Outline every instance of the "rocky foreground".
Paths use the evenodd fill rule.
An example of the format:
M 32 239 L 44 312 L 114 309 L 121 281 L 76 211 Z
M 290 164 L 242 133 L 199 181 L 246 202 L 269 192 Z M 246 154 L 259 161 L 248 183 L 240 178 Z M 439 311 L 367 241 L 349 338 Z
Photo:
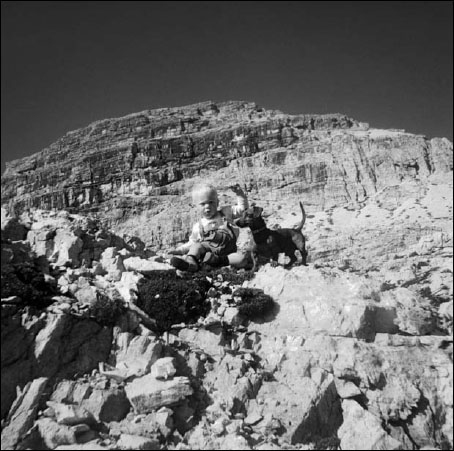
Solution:
M 443 138 L 430 139 L 398 130 L 378 130 L 342 115 L 288 115 L 246 102 L 204 103 L 184 107 L 150 110 L 120 118 L 103 120 L 69 133 L 39 153 L 7 164 L 2 180 L 2 372 L 1 385 L 2 449 L 453 449 L 453 348 L 452 211 L 453 174 L 452 143 Z M 262 207 L 269 227 L 292 227 L 300 221 L 298 203 L 302 201 L 308 214 L 304 228 L 310 265 L 283 269 L 284 255 L 276 268 L 266 263 L 256 274 L 224 268 L 181 279 L 168 264 L 166 249 L 186 239 L 194 216 L 190 203 L 190 189 L 201 180 L 217 185 L 222 204 L 233 202 L 229 186 L 240 182 L 251 201 Z M 247 250 L 251 244 L 251 233 L 243 228 L 238 245 Z
M 287 269 L 265 265 L 254 277 L 243 271 L 225 270 L 200 274 L 197 290 L 190 284 L 175 299 L 169 294 L 180 284 L 194 281 L 177 278 L 163 256 L 157 255 L 136 238 L 121 238 L 83 216 L 35 211 L 20 219 L 3 214 L 2 225 L 2 449 L 452 449 L 452 242 L 438 232 L 395 255 L 386 264 L 368 271 L 352 268 L 346 259 Z M 268 301 L 268 309 L 245 309 L 246 297 Z M 166 303 L 177 302 L 166 312 Z

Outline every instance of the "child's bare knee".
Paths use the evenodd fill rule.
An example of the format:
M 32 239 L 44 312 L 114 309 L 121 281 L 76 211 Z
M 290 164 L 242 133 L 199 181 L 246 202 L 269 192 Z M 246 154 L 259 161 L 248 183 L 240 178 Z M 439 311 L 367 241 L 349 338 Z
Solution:
M 242 252 L 237 252 L 229 255 L 228 258 L 230 265 L 235 266 L 240 268 L 245 266 L 247 263 L 247 254 Z

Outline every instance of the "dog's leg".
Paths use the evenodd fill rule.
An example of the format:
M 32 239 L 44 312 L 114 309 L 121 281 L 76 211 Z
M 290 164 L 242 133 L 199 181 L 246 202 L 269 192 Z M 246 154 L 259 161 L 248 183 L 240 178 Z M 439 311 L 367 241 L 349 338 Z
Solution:
M 252 263 L 253 261 L 253 266 L 251 270 L 252 273 L 256 272 L 256 271 L 258 267 L 258 256 L 256 251 L 254 249 L 251 253 Z
M 305 245 L 305 240 L 303 236 L 301 242 L 299 247 L 298 245 L 298 249 L 300 252 L 302 260 L 301 264 L 305 266 L 307 266 L 307 256 L 308 254 Z
M 307 252 L 304 247 L 298 247 L 296 251 L 295 252 L 295 260 L 293 260 L 292 259 L 291 264 L 296 263 L 299 265 L 307 266 L 307 261 L 306 263 L 307 257 Z
M 307 257 L 307 252 L 305 246 L 305 239 L 303 235 L 301 234 L 297 234 L 299 235 L 293 235 L 292 240 L 297 249 L 301 255 L 301 264 L 305 266 L 307 266 L 307 261 L 306 263 Z
M 297 256 L 296 258 L 294 251 L 293 254 L 289 255 L 290 254 L 286 254 L 290 259 L 289 263 L 285 265 L 286 268 L 292 266 L 296 261 L 297 263 Z
M 278 241 L 278 237 L 270 231 L 270 233 L 266 241 L 266 253 L 268 258 L 269 256 L 269 262 L 272 267 L 276 267 L 279 266 L 279 254 L 281 251 L 281 246 L 279 246 Z

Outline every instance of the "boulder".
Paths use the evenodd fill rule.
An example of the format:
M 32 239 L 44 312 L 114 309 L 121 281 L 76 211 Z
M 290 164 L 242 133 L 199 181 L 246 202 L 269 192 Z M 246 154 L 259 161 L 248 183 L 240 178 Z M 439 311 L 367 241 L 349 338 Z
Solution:
M 88 398 L 92 392 L 92 388 L 88 381 L 78 380 L 63 380 L 58 383 L 54 389 L 50 398 L 50 401 L 58 403 L 76 404 L 80 404 L 83 400 Z
M 343 400 L 342 405 L 344 421 L 338 431 L 338 435 L 340 439 L 340 445 L 342 449 L 357 450 L 363 450 L 367 449 L 374 450 L 395 450 L 403 448 L 403 444 L 389 435 L 383 428 L 379 419 L 363 408 L 355 400 Z
M 119 255 L 118 250 L 114 247 L 106 248 L 102 254 L 100 263 L 101 263 L 103 269 L 107 274 L 105 277 L 109 280 L 113 281 L 117 281 L 121 280 L 122 273 L 126 270 L 123 263 L 123 259 L 121 255 Z
M 223 347 L 225 342 L 223 332 L 221 327 L 209 330 L 203 329 L 196 330 L 187 328 L 185 328 L 179 331 L 178 335 L 179 339 L 187 343 L 191 344 L 192 347 L 203 349 L 208 354 L 214 356 L 220 356 L 224 354 Z
M 284 334 L 305 336 L 320 333 L 328 335 L 372 339 L 377 332 L 393 332 L 397 330 L 393 320 L 396 316 L 392 311 L 393 306 L 382 305 L 370 298 L 364 296 L 363 289 L 364 280 L 358 276 L 344 273 L 334 270 L 324 272 L 310 267 L 296 267 L 289 270 L 264 266 L 247 286 L 260 289 L 278 301 L 279 313 L 274 322 L 255 326 L 257 330 L 264 333 L 267 329 L 282 330 Z
M 146 375 L 138 378 L 127 384 L 125 388 L 127 396 L 133 406 L 135 413 L 148 413 L 163 406 L 170 406 L 177 403 L 193 393 L 193 390 L 190 385 L 188 377 L 176 377 L 170 380 L 161 381 L 155 378 L 151 375 Z
M 71 426 L 79 424 L 89 424 L 94 422 L 94 418 L 90 412 L 84 408 L 76 405 L 72 405 L 48 401 L 47 404 L 52 410 L 54 414 L 56 420 L 58 424 L 62 424 L 66 425 Z
M 250 450 L 252 449 L 249 445 L 247 440 L 243 436 L 236 434 L 229 434 L 225 437 L 224 437 L 220 443 L 220 449 L 230 450 Z
M 120 438 L 117 443 L 118 448 L 121 450 L 157 450 L 161 449 L 159 441 L 155 439 L 135 435 L 125 434 L 121 434 Z
M 107 446 L 103 446 L 98 444 L 96 440 L 94 440 L 89 442 L 81 444 L 61 445 L 54 448 L 55 450 L 64 451 L 69 450 L 67 451 L 80 450 L 85 450 L 89 451 L 94 450 L 107 450 L 111 449 Z
M 83 241 L 79 237 L 64 229 L 57 229 L 54 239 L 54 253 L 50 258 L 55 261 L 56 266 L 68 266 L 77 267 L 80 263 L 79 257 L 83 247 Z
M 77 443 L 76 430 L 72 427 L 67 425 L 59 424 L 53 420 L 49 418 L 42 418 L 36 421 L 38 428 L 39 432 L 45 445 L 50 449 L 55 449 L 62 445 L 73 445 Z
M 120 281 L 115 282 L 115 286 L 120 294 L 126 302 L 130 303 L 134 303 L 137 299 L 138 285 L 139 287 L 140 281 L 144 279 L 143 275 L 128 271 L 122 273 Z
M 165 438 L 169 437 L 174 428 L 174 423 L 172 417 L 173 411 L 167 407 L 161 407 L 158 411 L 154 411 L 148 414 L 139 414 L 133 417 L 132 419 L 130 415 L 120 422 L 110 422 L 109 426 L 111 431 L 110 435 L 115 435 L 126 434 L 145 437 L 154 438 L 158 437 L 160 435 Z
M 139 257 L 128 257 L 123 262 L 126 271 L 135 271 L 144 275 L 151 274 L 155 271 L 163 270 L 167 270 L 174 271 L 173 267 L 167 263 L 159 262 L 149 259 L 143 259 Z
M 111 387 L 108 389 L 94 389 L 88 398 L 82 401 L 81 406 L 87 411 L 99 422 L 119 421 L 125 418 L 131 407 L 131 406 L 126 396 L 124 389 L 120 388 Z
M 48 378 L 42 377 L 28 383 L 19 394 L 11 408 L 8 415 L 7 424 L 2 430 L 1 437 L 2 449 L 15 449 L 15 447 L 25 434 L 32 426 L 37 413 L 40 401 L 48 382 Z
M 133 376 L 141 376 L 149 373 L 152 366 L 161 356 L 162 348 L 162 344 L 151 336 L 134 336 L 130 333 L 127 332 L 118 334 L 116 341 L 116 369 L 121 370 L 124 374 L 125 378 Z
M 175 359 L 172 357 L 166 357 L 158 359 L 152 366 L 151 369 L 151 375 L 157 379 L 162 379 L 166 380 L 174 376 L 176 372 L 175 363 Z

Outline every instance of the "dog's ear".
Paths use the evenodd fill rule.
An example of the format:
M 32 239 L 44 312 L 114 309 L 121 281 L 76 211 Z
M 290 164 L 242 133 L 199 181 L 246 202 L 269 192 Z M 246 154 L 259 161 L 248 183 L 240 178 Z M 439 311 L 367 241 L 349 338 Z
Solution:
M 263 211 L 263 208 L 261 207 L 254 206 L 254 218 L 257 218 L 261 216 Z

